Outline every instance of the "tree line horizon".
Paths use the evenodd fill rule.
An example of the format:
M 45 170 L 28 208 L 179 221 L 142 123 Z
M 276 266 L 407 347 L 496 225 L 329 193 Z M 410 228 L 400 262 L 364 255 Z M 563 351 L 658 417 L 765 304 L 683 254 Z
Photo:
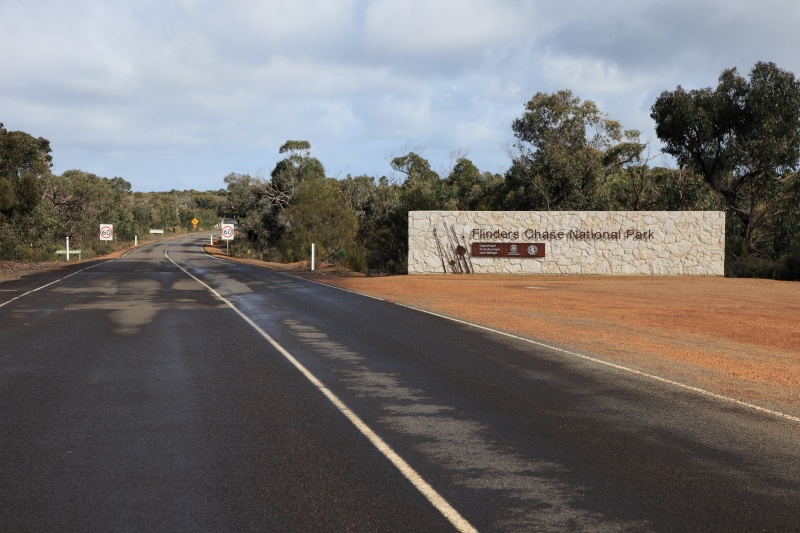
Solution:
M 111 250 L 96 237 L 100 222 L 114 224 L 115 237 L 125 242 L 146 235 L 149 229 L 189 230 L 195 217 L 206 230 L 225 218 L 237 218 L 240 227 L 231 248 L 232 254 L 285 263 L 309 259 L 311 242 L 316 242 L 318 258 L 361 272 L 403 273 L 407 265 L 408 212 L 417 210 L 578 211 L 693 211 L 718 210 L 726 212 L 726 276 L 800 280 L 800 83 L 794 74 L 769 62 L 758 62 L 745 77 L 734 68 L 723 71 L 716 86 L 685 91 L 681 86 L 662 92 L 650 108 L 663 154 L 673 157 L 677 167 L 657 166 L 639 131 L 626 130 L 589 100 L 583 100 L 568 90 L 535 93 L 511 125 L 516 141 L 508 151 L 510 166 L 503 174 L 480 171 L 464 153 L 454 152 L 450 168 L 437 173 L 417 149 L 390 159 L 389 165 L 402 179 L 361 175 L 331 179 L 305 140 L 287 140 L 278 150 L 283 156 L 268 177 L 231 173 L 224 177 L 225 188 L 206 191 L 132 192 L 130 183 L 120 177 L 104 178 L 78 169 L 53 175 L 49 140 L 23 132 L 7 130 L 0 122 L 0 259 L 19 261 L 49 261 L 68 235 L 88 258 Z

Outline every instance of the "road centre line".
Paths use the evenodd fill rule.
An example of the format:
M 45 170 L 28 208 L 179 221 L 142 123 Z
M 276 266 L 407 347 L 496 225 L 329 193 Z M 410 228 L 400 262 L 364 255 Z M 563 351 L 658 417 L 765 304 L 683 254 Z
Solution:
M 203 286 L 217 298 L 233 310 L 255 330 L 317 388 L 400 472 L 457 530 L 463 533 L 478 533 L 476 529 L 454 508 L 398 454 L 320 380 L 315 376 L 289 352 L 231 302 L 222 296 L 213 288 L 186 270 L 169 256 L 168 247 L 164 250 L 166 258 L 190 277 Z

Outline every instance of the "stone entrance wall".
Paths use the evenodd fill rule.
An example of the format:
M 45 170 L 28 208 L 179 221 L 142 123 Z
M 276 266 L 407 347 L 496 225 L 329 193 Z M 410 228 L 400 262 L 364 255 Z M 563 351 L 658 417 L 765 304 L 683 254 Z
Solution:
M 691 275 L 724 276 L 725 212 L 507 212 L 414 211 L 409 213 L 409 246 L 408 273 L 489 273 L 625 275 Z

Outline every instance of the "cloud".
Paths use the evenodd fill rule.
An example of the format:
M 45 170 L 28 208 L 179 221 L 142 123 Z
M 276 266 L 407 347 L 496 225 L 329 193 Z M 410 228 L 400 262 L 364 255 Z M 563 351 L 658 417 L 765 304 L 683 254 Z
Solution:
M 510 125 L 534 93 L 569 88 L 581 99 L 592 99 L 611 117 L 654 137 L 648 109 L 659 93 L 681 84 L 689 88 L 714 85 L 721 70 L 735 65 L 745 74 L 757 60 L 769 60 L 797 73 L 800 69 L 795 52 L 800 42 L 793 23 L 800 18 L 800 5 L 773 0 L 756 3 L 740 0 L 675 0 L 537 2 L 530 0 L 304 0 L 296 2 L 233 0 L 224 3 L 207 0 L 73 0 L 3 0 L 0 4 L 0 48 L 14 52 L 0 54 L 0 123 L 51 139 L 56 169 L 80 168 L 101 175 L 126 177 L 137 190 L 169 188 L 220 188 L 227 172 L 269 172 L 280 156 L 277 148 L 289 138 L 307 139 L 330 173 L 389 174 L 388 158 L 407 146 L 423 147 L 434 168 L 446 167 L 451 150 L 465 150 L 481 170 L 501 172 L 510 164 L 502 146 L 513 141 Z
M 483 49 L 517 39 L 523 31 L 535 29 L 525 23 L 533 14 L 533 4 L 529 2 L 496 2 L 489 0 L 445 0 L 437 1 L 415 0 L 388 0 L 369 4 L 365 18 L 365 40 L 368 48 L 375 54 L 382 55 L 420 58 L 424 61 L 431 57 L 435 57 L 477 53 Z

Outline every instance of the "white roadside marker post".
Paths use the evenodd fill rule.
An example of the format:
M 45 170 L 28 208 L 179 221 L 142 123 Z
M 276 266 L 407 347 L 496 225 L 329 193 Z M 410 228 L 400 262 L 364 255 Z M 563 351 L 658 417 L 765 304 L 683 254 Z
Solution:
M 66 261 L 69 262 L 70 258 L 69 238 L 67 235 L 66 240 Z
M 313 273 L 315 266 L 315 245 L 313 242 L 311 245 L 311 270 Z

